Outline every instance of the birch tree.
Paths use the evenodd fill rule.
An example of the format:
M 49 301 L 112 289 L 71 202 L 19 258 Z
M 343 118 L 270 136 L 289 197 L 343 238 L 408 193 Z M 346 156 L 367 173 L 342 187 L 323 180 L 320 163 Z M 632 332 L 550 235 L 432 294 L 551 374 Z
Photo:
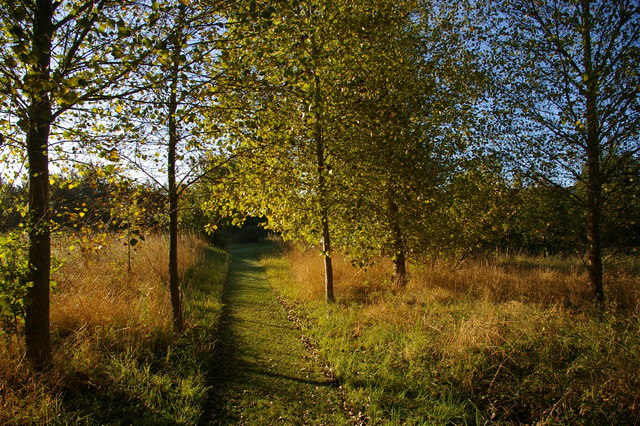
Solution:
M 234 165 L 234 184 L 238 189 L 236 198 L 247 213 L 268 216 L 270 227 L 282 232 L 284 236 L 314 243 L 320 242 L 325 272 L 325 297 L 328 302 L 334 301 L 332 261 L 332 228 L 340 225 L 334 222 L 336 185 L 340 168 L 335 152 L 339 140 L 337 123 L 339 119 L 337 62 L 341 61 L 341 46 L 338 42 L 340 24 L 344 24 L 345 4 L 320 0 L 309 0 L 274 6 L 251 1 L 239 13 L 241 23 L 228 33 L 232 39 L 241 40 L 241 48 L 224 54 L 226 72 L 235 79 L 236 90 L 227 99 L 227 106 L 238 112 L 228 121 L 228 128 L 243 147 L 252 149 L 252 155 L 240 157 Z
M 136 117 L 139 147 L 128 156 L 135 167 L 166 190 L 167 198 L 167 210 L 169 222 L 169 248 L 168 281 L 172 310 L 174 331 L 181 332 L 184 326 L 181 286 L 178 267 L 178 242 L 180 199 L 184 193 L 216 164 L 202 169 L 200 157 L 213 157 L 212 151 L 221 147 L 215 144 L 216 132 L 210 130 L 215 127 L 215 99 L 217 91 L 217 72 L 214 66 L 221 40 L 220 31 L 224 25 L 221 20 L 222 3 L 192 4 L 188 2 L 178 1 L 157 7 L 162 17 L 159 24 L 166 35 L 166 43 L 163 48 L 154 54 L 154 60 L 147 68 L 142 80 L 150 80 L 149 89 L 124 102 L 129 104 L 127 110 Z M 208 126 L 205 117 L 209 117 L 214 123 Z M 163 180 L 158 173 L 163 171 L 165 176 Z M 165 164 L 158 164 L 161 159 L 165 160 Z
M 499 88 L 498 101 L 505 106 L 500 121 L 503 133 L 503 148 L 517 169 L 535 180 L 560 187 L 584 211 L 588 276 L 597 302 L 602 305 L 605 300 L 603 278 L 601 225 L 607 199 L 617 190 L 618 175 L 629 168 L 628 164 L 637 160 L 640 149 L 638 126 L 640 122 L 640 5 L 634 0 L 612 1 L 599 0 L 551 1 L 516 0 L 504 3 L 501 8 L 504 18 L 496 44 L 502 62 L 496 73 Z M 568 190 L 575 185 L 583 187 L 583 192 Z
M 116 87 L 145 56 L 141 51 L 149 51 L 154 41 L 139 35 L 138 29 L 152 16 L 143 4 L 102 0 L 76 1 L 31 0 L 22 2 L 0 1 L 1 32 L 0 37 L 0 84 L 1 126 L 8 144 L 12 144 L 15 152 L 24 153 L 27 164 L 29 191 L 27 226 L 29 234 L 29 286 L 25 319 L 25 337 L 28 357 L 37 369 L 47 369 L 51 364 L 51 347 L 49 327 L 49 311 L 51 252 L 51 243 L 49 197 L 49 169 L 52 144 L 62 138 L 60 134 L 51 132 L 75 109 L 92 102 L 104 101 L 123 93 Z M 58 144 L 55 153 L 61 153 L 62 145 Z

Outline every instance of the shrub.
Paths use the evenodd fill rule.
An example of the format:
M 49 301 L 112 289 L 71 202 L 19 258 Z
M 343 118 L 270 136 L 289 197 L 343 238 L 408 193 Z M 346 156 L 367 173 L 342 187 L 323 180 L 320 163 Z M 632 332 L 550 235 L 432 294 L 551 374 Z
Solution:
M 20 233 L 16 232 L 12 232 L 6 234 L 0 235 L 0 321 L 1 331 L 5 333 L 13 334 L 17 333 L 19 325 L 24 320 L 24 311 L 26 303 L 26 297 L 29 286 L 27 281 L 28 263 L 26 244 Z

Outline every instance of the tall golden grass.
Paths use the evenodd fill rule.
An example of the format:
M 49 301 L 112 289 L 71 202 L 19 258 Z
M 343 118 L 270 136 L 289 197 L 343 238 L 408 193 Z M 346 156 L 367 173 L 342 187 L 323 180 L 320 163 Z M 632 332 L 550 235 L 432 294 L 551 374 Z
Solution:
M 125 236 L 114 234 L 78 239 L 68 235 L 54 242 L 54 258 L 62 259 L 62 265 L 52 276 L 57 284 L 51 296 L 51 329 L 54 347 L 54 370 L 45 377 L 34 378 L 25 360 L 22 340 L 16 336 L 6 337 L 0 348 L 0 424 L 43 423 L 54 421 L 60 412 L 60 395 L 64 392 L 80 392 L 84 386 L 92 386 L 92 372 L 102 366 L 111 351 L 135 354 L 140 348 L 172 339 L 171 312 L 167 285 L 168 241 L 166 235 L 151 235 L 133 247 L 128 245 Z M 183 277 L 187 268 L 200 260 L 204 243 L 200 238 L 186 235 L 179 240 L 180 272 Z
M 406 330 L 418 327 L 448 337 L 439 342 L 453 353 L 471 352 L 504 340 L 509 333 L 539 335 L 542 329 L 548 332 L 550 319 L 577 320 L 581 313 L 594 311 L 593 298 L 581 260 L 577 258 L 516 256 L 493 256 L 489 258 L 470 260 L 461 265 L 445 260 L 429 260 L 411 265 L 409 283 L 405 289 L 396 289 L 391 282 L 391 265 L 387 259 L 382 259 L 366 269 L 355 267 L 341 254 L 332 255 L 335 281 L 334 289 L 338 302 L 344 306 L 360 305 L 356 329 L 378 323 L 387 323 Z M 634 258 L 619 257 L 609 260 L 605 281 L 607 286 L 608 306 L 613 313 L 640 320 L 640 270 Z M 284 251 L 290 265 L 294 283 L 294 297 L 300 302 L 321 301 L 324 297 L 324 264 L 316 248 L 301 249 L 287 244 Z
M 51 321 L 54 332 L 64 334 L 80 330 L 110 327 L 136 329 L 143 335 L 153 329 L 168 329 L 171 318 L 168 291 L 168 238 L 164 235 L 152 235 L 130 248 L 124 238 L 114 235 L 103 244 L 89 243 L 85 247 L 76 245 L 57 244 L 56 255 L 66 260 L 54 276 L 57 283 L 57 289 L 52 296 Z M 186 267 L 196 262 L 200 256 L 202 241 L 192 236 L 182 236 L 179 243 L 179 257 L 180 273 L 183 277 Z
M 365 269 L 353 266 L 346 257 L 339 253 L 333 253 L 332 261 L 335 285 L 335 294 L 338 300 L 345 302 L 359 302 L 364 303 L 372 299 L 380 291 L 389 289 L 389 279 L 387 272 L 391 270 L 390 262 L 385 259 L 374 262 Z M 324 264 L 319 250 L 312 248 L 302 248 L 288 244 L 283 247 L 292 267 L 293 278 L 298 285 L 296 289 L 299 299 L 307 301 L 324 299 Z
M 470 299 L 494 303 L 516 302 L 531 303 L 547 307 L 579 308 L 593 305 L 593 295 L 582 260 L 578 257 L 551 257 L 493 255 L 478 259 L 470 259 L 461 264 L 447 259 L 425 259 L 413 262 L 409 269 L 409 284 L 400 292 L 409 304 L 433 301 L 444 302 L 463 299 Z M 338 299 L 346 303 L 354 302 L 371 303 L 384 292 L 399 290 L 391 284 L 391 265 L 388 259 L 380 259 L 365 269 L 355 267 L 340 253 L 332 255 L 335 281 L 335 291 Z M 630 256 L 606 257 L 605 268 L 605 284 L 609 307 L 615 310 L 638 314 L 640 310 L 640 268 L 638 259 Z M 306 300 L 320 300 L 323 296 L 323 261 L 317 249 L 295 247 L 287 244 L 284 251 L 292 266 L 292 271 L 299 286 L 298 295 Z

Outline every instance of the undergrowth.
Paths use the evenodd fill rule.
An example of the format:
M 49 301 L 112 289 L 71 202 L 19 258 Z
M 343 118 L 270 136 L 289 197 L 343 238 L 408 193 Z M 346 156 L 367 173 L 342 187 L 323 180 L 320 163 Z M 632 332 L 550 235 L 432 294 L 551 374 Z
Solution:
M 57 249 L 67 260 L 54 277 L 58 284 L 51 303 L 51 318 L 54 353 L 54 370 L 38 377 L 31 372 L 23 356 L 24 350 L 21 338 L 5 335 L 0 350 L 0 424 L 192 424 L 198 421 L 205 407 L 209 390 L 207 380 L 209 364 L 215 342 L 215 331 L 222 308 L 221 301 L 222 286 L 227 274 L 227 254 L 208 247 L 196 237 L 184 237 L 180 242 L 182 280 L 185 291 L 187 329 L 180 337 L 172 333 L 168 290 L 166 285 L 167 241 L 164 236 L 154 236 L 139 244 L 134 252 L 115 238 L 100 246 L 70 250 L 67 244 L 59 243 Z
M 314 251 L 289 249 L 282 255 L 263 256 L 271 285 L 309 319 L 306 332 L 317 344 L 320 355 L 329 362 L 347 394 L 349 402 L 367 415 L 371 423 L 386 422 L 390 424 L 514 424 L 638 424 L 640 420 L 640 377 L 636 374 L 640 366 L 639 279 L 637 270 L 620 260 L 606 278 L 612 303 L 604 314 L 591 306 L 586 281 L 577 261 L 571 259 L 499 258 L 468 263 L 457 269 L 443 261 L 413 266 L 411 283 L 404 290 L 392 289 L 385 262 L 381 262 L 366 271 L 353 269 L 345 259 L 334 256 L 337 303 L 329 306 L 322 301 L 322 258 Z

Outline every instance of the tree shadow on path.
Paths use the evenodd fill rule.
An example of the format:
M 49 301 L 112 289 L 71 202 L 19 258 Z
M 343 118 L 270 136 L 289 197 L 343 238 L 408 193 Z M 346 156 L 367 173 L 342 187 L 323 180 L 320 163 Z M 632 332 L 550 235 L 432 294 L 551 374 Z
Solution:
M 264 269 L 259 264 L 256 253 L 259 245 L 232 247 L 229 275 L 223 294 L 224 309 L 219 325 L 217 354 L 213 357 L 209 370 L 210 394 L 206 415 L 200 423 L 207 424 L 270 424 L 277 423 L 298 424 L 349 424 L 348 418 L 339 406 L 339 401 L 330 381 L 326 379 L 302 343 L 297 329 L 287 320 L 285 311 L 278 303 L 268 283 Z

